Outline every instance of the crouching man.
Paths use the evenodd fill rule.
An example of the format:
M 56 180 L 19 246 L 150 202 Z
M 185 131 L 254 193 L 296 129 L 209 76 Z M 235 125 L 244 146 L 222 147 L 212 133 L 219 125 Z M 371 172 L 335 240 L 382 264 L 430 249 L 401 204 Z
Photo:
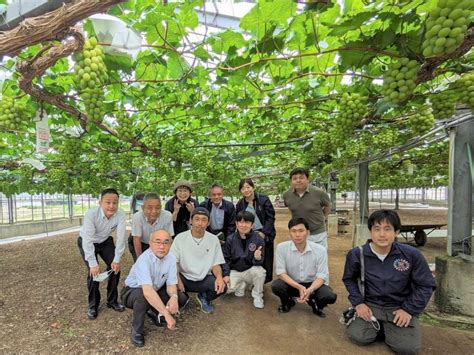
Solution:
M 277 310 L 281 313 L 288 313 L 295 304 L 294 298 L 299 303 L 305 303 L 311 306 L 313 313 L 318 316 L 324 318 L 326 316 L 323 310 L 328 304 L 335 304 L 337 296 L 327 284 L 329 278 L 326 248 L 314 242 L 308 240 L 310 233 L 308 222 L 303 218 L 292 218 L 288 224 L 289 231 L 291 240 L 280 243 L 277 247 L 276 254 L 276 274 L 280 278 L 272 282 L 272 292 L 279 297 L 281 301 L 281 305 Z
M 122 301 L 126 307 L 133 309 L 133 315 L 131 336 L 131 340 L 134 345 L 140 347 L 144 346 L 144 322 L 146 313 L 150 316 L 156 325 L 166 324 L 169 329 L 174 329 L 176 323 L 174 316 L 178 311 L 180 307 L 182 307 L 187 303 L 188 297 L 182 293 L 178 293 L 177 286 L 177 279 L 176 260 L 173 254 L 169 253 L 172 241 L 170 234 L 164 230 L 159 230 L 152 233 L 150 239 L 150 248 L 143 252 L 132 267 L 128 276 L 125 281 L 125 287 L 121 290 Z
M 252 230 L 255 217 L 250 211 L 240 211 L 237 215 L 236 219 L 237 231 L 228 236 L 223 248 L 223 252 L 226 263 L 223 267 L 224 280 L 228 286 L 228 293 L 233 293 L 238 297 L 243 297 L 247 284 L 252 286 L 252 295 L 255 308 L 264 308 L 263 291 L 266 273 L 266 271 L 263 267 L 265 244 L 265 240 Z
M 363 247 L 363 258 L 365 270 L 364 291 L 364 298 L 358 286 L 358 280 L 361 275 L 361 260 L 359 248 L 354 248 L 347 254 L 343 278 L 344 283 L 349 293 L 348 299 L 355 308 L 357 317 L 347 327 L 346 332 L 349 338 L 360 345 L 366 345 L 375 341 L 379 332 L 385 338 L 385 342 L 395 353 L 410 354 L 417 353 L 421 348 L 421 332 L 417 317 L 425 308 L 435 288 L 435 281 L 423 256 L 417 249 L 408 245 L 394 242 L 400 231 L 401 225 L 400 219 L 397 213 L 391 210 L 380 210 L 375 212 L 369 217 L 368 222 L 371 238 Z

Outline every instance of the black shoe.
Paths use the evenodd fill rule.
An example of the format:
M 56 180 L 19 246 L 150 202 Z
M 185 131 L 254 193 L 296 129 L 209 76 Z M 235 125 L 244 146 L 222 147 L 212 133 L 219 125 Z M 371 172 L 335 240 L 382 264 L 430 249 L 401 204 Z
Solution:
M 90 320 L 94 320 L 96 319 L 98 314 L 97 309 L 93 308 L 89 308 L 87 312 L 87 315 Z
M 161 327 L 166 327 L 167 325 L 167 323 L 164 316 L 158 316 L 157 314 L 150 310 L 148 310 L 146 314 L 156 326 Z
M 122 304 L 115 302 L 117 303 L 107 303 L 107 307 L 110 308 L 111 308 L 115 311 L 119 312 L 123 312 L 125 309 L 125 308 Z
M 295 301 L 294 301 L 290 299 L 287 304 L 281 304 L 278 309 L 278 312 L 283 313 L 288 313 L 291 309 L 294 305 L 295 307 Z
M 144 336 L 141 334 L 134 334 L 132 331 L 131 340 L 132 344 L 138 347 L 143 347 L 145 342 L 144 340 Z
M 311 306 L 313 314 L 314 314 L 322 318 L 326 318 L 326 314 L 321 310 L 323 309 L 318 308 L 318 307 L 315 302 L 313 298 L 312 300 L 309 301 L 309 305 Z

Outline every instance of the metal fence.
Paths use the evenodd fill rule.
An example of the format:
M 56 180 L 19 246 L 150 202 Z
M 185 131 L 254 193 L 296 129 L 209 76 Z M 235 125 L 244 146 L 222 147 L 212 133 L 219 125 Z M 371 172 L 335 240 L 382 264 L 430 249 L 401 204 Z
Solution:
M 443 203 L 448 201 L 448 187 L 439 187 L 435 188 L 409 188 L 399 189 L 399 202 L 418 202 L 422 203 L 431 202 L 439 202 Z M 396 191 L 387 189 L 388 190 L 369 190 L 369 200 L 373 202 L 374 201 L 380 201 L 378 200 L 394 202 L 396 195 Z M 353 199 L 355 195 L 354 192 L 350 192 L 346 195 L 349 199 Z
M 52 195 L 46 194 L 33 195 L 25 194 L 20 194 L 7 197 L 0 193 L 0 224 L 13 224 L 19 222 L 26 222 L 41 221 L 58 218 L 70 218 L 83 216 L 88 209 L 98 205 L 98 198 L 90 195 L 72 195 L 56 194 Z M 121 196 L 120 199 L 120 207 L 126 211 L 130 211 L 130 198 Z

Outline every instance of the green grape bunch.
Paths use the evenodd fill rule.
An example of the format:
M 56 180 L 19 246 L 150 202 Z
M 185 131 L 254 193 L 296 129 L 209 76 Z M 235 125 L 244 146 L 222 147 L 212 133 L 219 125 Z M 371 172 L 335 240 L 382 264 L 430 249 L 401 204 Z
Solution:
M 101 121 L 105 114 L 104 103 L 104 96 L 102 87 L 108 78 L 107 69 L 104 60 L 105 56 L 102 47 L 98 45 L 96 37 L 91 37 L 85 41 L 84 47 L 82 51 L 74 55 L 74 59 L 76 63 L 74 66 L 75 80 L 76 86 L 84 103 L 85 109 L 88 116 L 95 121 Z
M 447 119 L 452 117 L 455 113 L 456 109 L 456 105 L 458 94 L 453 90 L 445 91 L 434 94 L 430 96 L 430 101 L 434 116 L 439 119 Z
M 427 106 L 423 106 L 415 111 L 409 115 L 407 122 L 408 128 L 414 136 L 419 136 L 425 134 L 433 128 L 435 121 L 435 119 L 430 108 Z
M 474 72 L 469 72 L 462 75 L 460 79 L 458 79 L 455 85 L 459 93 L 460 98 L 462 103 L 466 104 L 473 112 L 474 110 Z
M 70 138 L 65 141 L 63 145 L 61 153 L 62 153 L 62 159 L 65 167 L 69 169 L 73 169 L 78 163 L 82 148 L 81 141 L 78 139 Z
M 378 133 L 374 135 L 373 140 L 374 144 L 379 148 L 385 149 L 386 148 L 392 147 L 396 144 L 398 137 L 398 130 L 395 128 L 382 128 Z
M 471 10 L 474 9 L 474 0 L 439 0 L 437 6 L 430 11 L 426 24 L 426 31 L 422 48 L 423 56 L 428 57 L 437 56 L 454 52 L 457 47 L 463 42 L 465 33 L 470 23 L 470 18 Z
M 18 130 L 22 127 L 22 122 L 25 118 L 25 108 L 22 103 L 15 101 L 12 97 L 4 96 L 0 102 L 0 128 L 7 130 Z
M 119 111 L 116 116 L 118 125 L 118 129 L 117 129 L 119 136 L 125 140 L 130 140 L 134 138 L 135 136 L 133 128 L 133 124 L 134 122 L 133 117 L 129 116 L 126 112 L 122 111 Z
M 335 121 L 336 125 L 339 126 L 340 130 L 347 132 L 349 134 L 351 134 L 354 128 L 367 113 L 368 112 L 367 101 L 367 97 L 360 95 L 362 94 L 354 93 L 350 94 L 345 92 L 341 97 L 339 104 L 340 109 Z
M 386 97 L 388 101 L 395 103 L 400 103 L 406 100 L 413 92 L 416 87 L 416 80 L 420 65 L 416 60 L 411 60 L 405 57 L 392 62 L 389 66 L 384 76 L 384 81 L 381 93 Z

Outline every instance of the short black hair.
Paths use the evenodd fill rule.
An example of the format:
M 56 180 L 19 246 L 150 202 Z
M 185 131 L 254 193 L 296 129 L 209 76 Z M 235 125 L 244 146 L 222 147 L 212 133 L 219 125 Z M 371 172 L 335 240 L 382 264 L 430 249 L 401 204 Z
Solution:
M 305 168 L 300 167 L 293 169 L 290 173 L 290 179 L 295 175 L 300 174 L 305 175 L 308 179 L 309 177 L 309 170 Z
M 254 184 L 251 178 L 242 178 L 239 183 L 239 191 L 240 191 L 245 183 L 246 183 L 252 187 L 255 188 Z
M 254 223 L 255 219 L 255 218 L 254 214 L 248 211 L 244 210 L 243 211 L 239 211 L 236 216 L 236 222 L 239 221 L 247 221 L 253 223 Z
M 104 195 L 109 194 L 113 194 L 117 195 L 118 198 L 119 196 L 119 194 L 117 190 L 113 188 L 109 188 L 102 190 L 102 191 L 100 195 L 101 200 L 102 199 Z
M 303 224 L 304 225 L 306 230 L 309 230 L 309 225 L 305 218 L 300 217 L 296 217 L 289 220 L 288 225 L 288 229 L 290 229 L 295 226 L 301 224 Z
M 374 212 L 369 216 L 368 221 L 368 228 L 370 231 L 375 224 L 379 224 L 384 221 L 385 221 L 393 226 L 395 231 L 400 231 L 401 227 L 401 223 L 399 215 L 394 210 L 382 209 Z

